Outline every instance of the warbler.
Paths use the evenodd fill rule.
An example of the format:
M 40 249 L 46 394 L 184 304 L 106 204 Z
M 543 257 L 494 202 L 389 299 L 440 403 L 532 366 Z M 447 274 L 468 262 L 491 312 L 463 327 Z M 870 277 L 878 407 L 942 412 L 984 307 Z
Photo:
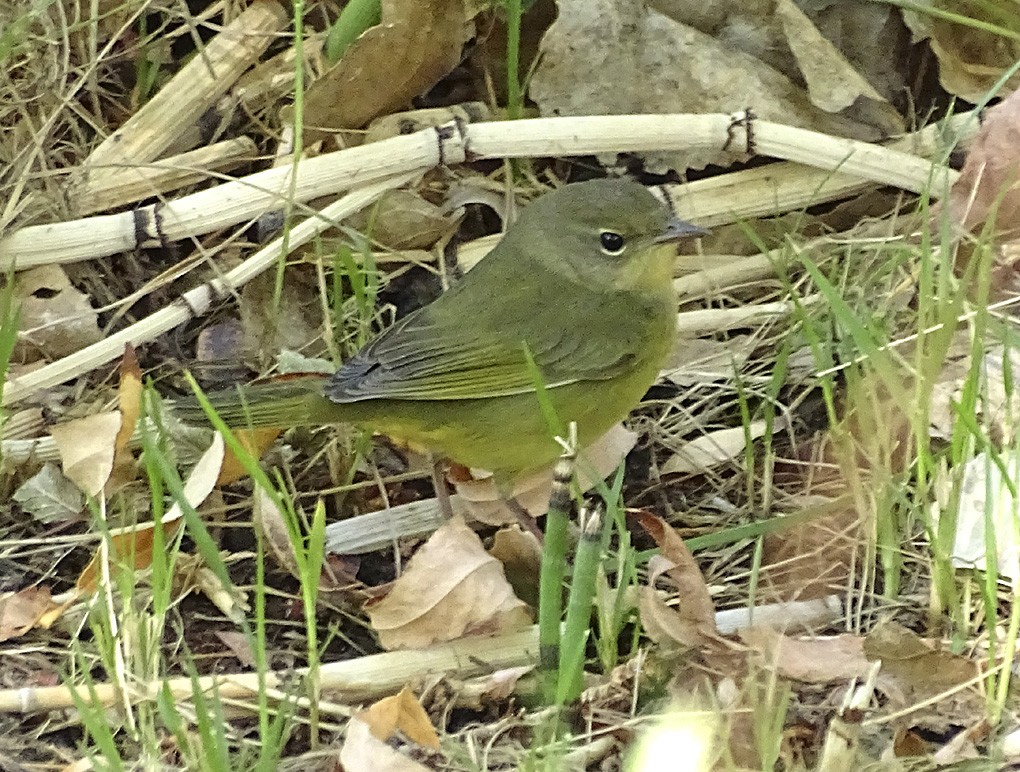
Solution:
M 349 359 L 328 379 L 310 377 L 249 385 L 211 395 L 212 404 L 229 426 L 290 426 L 349 422 L 462 465 L 491 471 L 499 485 L 509 490 L 514 480 L 552 463 L 562 451 L 552 426 L 576 424 L 580 449 L 599 438 L 631 411 L 657 376 L 675 341 L 677 306 L 672 283 L 676 239 L 704 232 L 671 216 L 666 206 L 645 187 L 631 180 L 605 179 L 567 185 L 540 197 L 523 211 L 491 253 L 439 299 L 396 322 Z M 185 418 L 195 418 L 200 412 L 195 405 L 178 407 Z M 543 389 L 556 420 L 552 423 L 537 391 Z

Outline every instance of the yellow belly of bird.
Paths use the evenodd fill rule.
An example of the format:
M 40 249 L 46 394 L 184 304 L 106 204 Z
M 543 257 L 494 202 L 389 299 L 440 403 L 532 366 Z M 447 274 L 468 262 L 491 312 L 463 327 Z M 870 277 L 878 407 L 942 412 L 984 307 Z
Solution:
M 342 406 L 351 421 L 388 436 L 415 449 L 429 451 L 469 467 L 490 470 L 499 479 L 510 480 L 551 464 L 563 451 L 555 440 L 556 430 L 548 424 L 535 393 L 473 400 L 428 401 L 369 401 Z M 655 374 L 645 370 L 621 378 L 565 385 L 546 391 L 563 431 L 572 422 L 577 423 L 579 444 L 583 448 L 600 437 L 626 416 L 650 385 Z

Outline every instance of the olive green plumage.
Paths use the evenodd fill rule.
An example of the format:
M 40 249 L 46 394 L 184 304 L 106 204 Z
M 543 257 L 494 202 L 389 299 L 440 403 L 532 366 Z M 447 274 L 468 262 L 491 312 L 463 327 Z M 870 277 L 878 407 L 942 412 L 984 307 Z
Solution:
M 527 365 L 525 350 L 531 353 L 562 426 L 576 421 L 582 447 L 601 436 L 631 410 L 655 378 L 674 342 L 677 303 L 672 289 L 673 240 L 697 229 L 671 219 L 664 205 L 640 184 L 622 180 L 601 180 L 569 185 L 541 197 L 526 209 L 489 256 L 441 298 L 396 323 L 345 363 L 330 379 L 308 378 L 254 385 L 213 395 L 213 404 L 229 424 L 264 426 L 316 425 L 343 422 L 356 423 L 471 467 L 489 469 L 503 482 L 551 462 L 562 450 L 553 440 L 536 395 L 534 373 Z

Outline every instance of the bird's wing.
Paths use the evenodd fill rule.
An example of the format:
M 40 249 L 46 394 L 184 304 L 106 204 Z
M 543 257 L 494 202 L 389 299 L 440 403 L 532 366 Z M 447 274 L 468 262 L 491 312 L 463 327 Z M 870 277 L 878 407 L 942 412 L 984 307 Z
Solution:
M 371 399 L 452 400 L 499 397 L 535 391 L 535 380 L 524 353 L 530 350 L 545 388 L 553 388 L 582 380 L 600 380 L 615 377 L 634 363 L 634 341 L 624 336 L 590 336 L 576 329 L 523 323 L 518 319 L 479 330 L 465 318 L 455 325 L 444 322 L 444 317 L 433 315 L 429 306 L 397 323 L 347 361 L 328 383 L 324 394 L 334 402 L 345 403 Z

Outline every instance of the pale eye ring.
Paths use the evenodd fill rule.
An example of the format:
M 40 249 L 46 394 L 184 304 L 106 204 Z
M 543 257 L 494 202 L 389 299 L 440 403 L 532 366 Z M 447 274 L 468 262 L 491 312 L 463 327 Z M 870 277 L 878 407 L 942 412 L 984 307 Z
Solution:
M 600 234 L 600 241 L 603 251 L 607 254 L 615 256 L 620 254 L 624 251 L 626 244 L 625 238 L 620 234 L 614 231 L 604 230 Z

